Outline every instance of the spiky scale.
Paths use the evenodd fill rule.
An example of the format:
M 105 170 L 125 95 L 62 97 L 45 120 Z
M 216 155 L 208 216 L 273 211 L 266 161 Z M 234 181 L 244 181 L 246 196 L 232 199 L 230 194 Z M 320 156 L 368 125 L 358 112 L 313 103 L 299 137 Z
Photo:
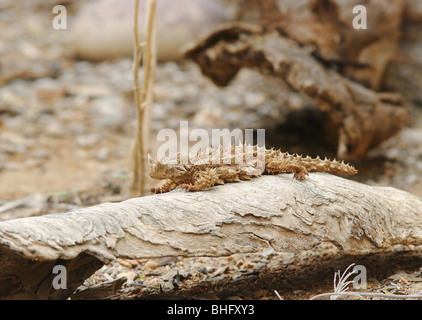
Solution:
M 150 174 L 152 178 L 159 179 L 168 179 L 166 183 L 160 188 L 152 190 L 157 193 L 167 192 L 179 186 L 190 191 L 196 191 L 203 190 L 217 184 L 223 184 L 226 182 L 235 182 L 241 180 L 249 180 L 264 174 L 293 173 L 295 178 L 299 180 L 304 180 L 308 172 L 323 172 L 345 174 L 352 175 L 357 173 L 356 169 L 343 161 L 331 160 L 325 158 L 323 161 L 320 157 L 312 158 L 309 156 L 304 157 L 297 154 L 290 154 L 273 148 L 269 149 L 265 149 L 265 147 L 243 145 L 241 149 L 232 145 L 227 147 L 208 148 L 202 153 L 198 151 L 195 157 L 189 160 L 187 165 L 179 164 L 178 161 L 181 157 L 180 153 L 156 163 L 155 164 L 150 161 Z M 263 155 L 264 165 L 259 171 L 259 163 L 258 159 L 251 159 L 250 155 L 253 151 L 254 156 Z M 243 159 L 243 163 L 236 164 L 236 157 Z

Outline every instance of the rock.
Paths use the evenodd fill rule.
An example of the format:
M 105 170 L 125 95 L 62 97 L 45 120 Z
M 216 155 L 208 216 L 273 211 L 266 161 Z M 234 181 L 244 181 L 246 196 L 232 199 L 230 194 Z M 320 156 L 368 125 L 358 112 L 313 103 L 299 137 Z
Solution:
M 134 1 L 99 0 L 85 5 L 76 16 L 72 30 L 72 42 L 76 56 L 82 59 L 96 61 L 117 58 L 125 56 L 129 57 L 133 56 L 133 44 L 134 40 L 133 29 L 134 17 L 133 19 Z M 227 20 L 224 6 L 218 0 L 158 0 L 157 5 L 157 57 L 159 61 L 177 60 L 181 58 L 181 47 L 191 41 L 197 40 L 201 36 L 212 30 L 219 24 Z M 142 42 L 145 20 L 145 1 L 140 1 L 140 34 Z
M 133 271 L 125 271 L 118 274 L 118 278 L 123 278 L 123 277 L 127 279 L 127 281 L 131 283 L 132 282 L 137 278 L 137 273 Z
M 126 259 L 124 259 L 118 258 L 117 261 L 121 266 L 128 268 L 132 268 L 134 266 Z
M 142 270 L 147 271 L 145 272 L 151 271 L 157 268 L 159 265 L 158 263 L 152 260 L 147 261 L 144 265 L 143 264 Z

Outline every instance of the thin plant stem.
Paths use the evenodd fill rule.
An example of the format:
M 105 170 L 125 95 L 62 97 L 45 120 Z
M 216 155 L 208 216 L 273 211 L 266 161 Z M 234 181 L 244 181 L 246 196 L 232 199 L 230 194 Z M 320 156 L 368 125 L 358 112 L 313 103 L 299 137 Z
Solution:
M 133 163 L 133 173 L 131 191 L 133 197 L 145 195 L 146 173 L 146 154 L 149 153 L 150 112 L 152 101 L 152 88 L 155 76 L 156 57 L 155 40 L 156 34 L 155 22 L 156 0 L 151 0 L 148 2 L 147 17 L 145 28 L 146 39 L 145 50 L 143 65 L 143 84 L 141 89 L 139 78 L 139 72 L 142 55 L 142 48 L 139 36 L 139 0 L 135 0 L 134 19 L 134 66 L 133 70 L 134 74 L 134 97 L 137 110 L 137 124 L 135 142 L 133 149 L 132 159 Z
M 310 300 L 316 300 L 329 297 L 333 300 L 335 300 L 340 296 L 375 297 L 391 299 L 422 299 L 422 294 L 412 295 L 402 295 L 388 294 L 378 293 L 356 292 L 348 292 L 348 286 L 354 281 L 346 281 L 350 276 L 355 273 L 355 270 L 348 272 L 351 267 L 355 265 L 354 263 L 349 265 L 347 269 L 341 275 L 339 269 L 334 275 L 334 292 L 320 294 L 312 297 L 311 296 Z

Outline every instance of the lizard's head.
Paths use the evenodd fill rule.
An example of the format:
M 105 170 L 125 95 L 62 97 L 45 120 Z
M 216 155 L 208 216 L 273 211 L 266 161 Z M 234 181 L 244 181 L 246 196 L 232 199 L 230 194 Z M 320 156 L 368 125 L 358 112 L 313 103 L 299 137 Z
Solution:
M 189 174 L 184 165 L 176 163 L 169 163 L 165 162 L 155 161 L 148 155 L 148 163 L 149 173 L 152 178 L 161 180 L 162 179 L 175 179 L 182 178 Z

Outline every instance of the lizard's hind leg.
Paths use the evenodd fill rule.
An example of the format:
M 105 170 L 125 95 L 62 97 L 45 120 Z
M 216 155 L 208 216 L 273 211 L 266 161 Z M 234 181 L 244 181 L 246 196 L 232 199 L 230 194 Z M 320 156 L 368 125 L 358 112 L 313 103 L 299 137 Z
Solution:
M 189 184 L 183 184 L 179 186 L 182 188 L 191 191 L 200 191 L 211 187 L 215 185 L 216 184 L 221 184 L 222 182 L 215 168 L 209 168 L 205 170 L 197 172 L 196 175 L 197 176 L 193 179 L 193 183 Z
M 296 161 L 291 161 L 291 159 L 276 160 L 270 159 L 266 165 L 265 171 L 267 174 L 290 173 L 294 173 L 294 177 L 298 180 L 304 180 L 308 174 L 308 172 L 305 166 L 300 163 Z

